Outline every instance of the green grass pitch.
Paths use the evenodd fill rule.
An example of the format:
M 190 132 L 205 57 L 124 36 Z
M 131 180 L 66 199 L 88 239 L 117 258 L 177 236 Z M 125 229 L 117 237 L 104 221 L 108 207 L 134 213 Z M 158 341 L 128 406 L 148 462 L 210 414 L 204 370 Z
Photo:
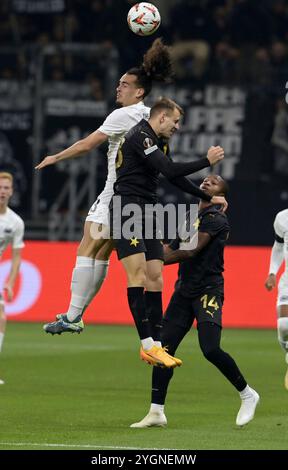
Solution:
M 286 369 L 284 355 L 277 342 L 276 332 L 268 330 L 223 330 L 222 347 L 234 357 L 249 383 L 260 393 L 261 399 L 255 418 L 248 426 L 238 429 L 234 422 L 240 405 L 238 393 L 215 368 L 202 357 L 195 329 L 186 337 L 178 351 L 178 356 L 183 359 L 183 366 L 175 371 L 165 407 L 168 424 L 167 428 L 129 429 L 130 424 L 143 418 L 149 409 L 150 394 L 151 368 L 139 359 L 138 340 L 134 327 L 118 326 L 87 326 L 81 335 L 66 334 L 51 336 L 44 333 L 40 324 L 9 323 L 3 351 L 0 357 L 0 376 L 6 383 L 0 386 L 1 425 L 0 430 L 0 449 L 52 449 L 90 449 L 192 449 L 288 449 L 288 423 L 287 414 L 288 392 L 284 389 L 283 382 Z

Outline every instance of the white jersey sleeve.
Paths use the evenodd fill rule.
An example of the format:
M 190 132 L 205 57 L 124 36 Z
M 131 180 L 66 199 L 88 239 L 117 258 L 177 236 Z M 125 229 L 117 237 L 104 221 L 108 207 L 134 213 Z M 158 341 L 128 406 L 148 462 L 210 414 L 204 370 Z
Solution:
M 128 132 L 131 127 L 131 119 L 129 119 L 129 115 L 127 114 L 127 110 L 124 108 L 114 110 L 111 114 L 109 114 L 103 123 L 98 129 L 101 132 L 105 134 L 110 137 L 118 134 L 122 134 Z
M 8 207 L 5 213 L 0 215 L 0 258 L 8 245 L 11 245 L 13 249 L 20 249 L 24 247 L 23 237 L 24 235 L 24 223 L 21 217 L 17 215 L 14 211 Z
M 277 275 L 278 271 L 284 260 L 284 249 L 283 244 L 276 241 L 275 241 L 271 251 L 270 263 L 269 270 L 268 274 L 272 274 Z
M 24 236 L 24 230 L 25 228 L 23 220 L 19 217 L 17 220 L 17 222 L 15 225 L 15 231 L 13 235 L 12 246 L 12 248 L 17 249 L 23 248 L 25 245 L 23 240 Z
M 286 209 L 277 213 L 277 214 L 274 221 L 274 229 L 276 237 L 275 238 L 279 237 L 282 241 L 284 240 L 288 233 L 288 209 Z M 281 240 L 277 241 L 281 242 Z
M 281 211 L 276 215 L 274 222 L 275 240 L 274 244 L 272 248 L 270 261 L 269 274 L 274 274 L 276 275 L 283 261 L 285 260 L 286 269 L 287 271 L 287 257 L 288 249 L 287 251 L 288 237 L 288 209 Z

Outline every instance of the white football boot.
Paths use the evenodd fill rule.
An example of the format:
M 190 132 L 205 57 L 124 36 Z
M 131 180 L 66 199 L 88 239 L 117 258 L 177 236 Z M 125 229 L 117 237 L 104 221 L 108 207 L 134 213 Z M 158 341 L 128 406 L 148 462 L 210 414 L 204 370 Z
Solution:
M 167 424 L 167 419 L 164 413 L 162 412 L 157 412 L 153 411 L 153 412 L 149 411 L 149 413 L 139 422 L 134 423 L 130 425 L 130 428 L 137 428 L 158 427 L 165 427 Z
M 245 397 L 241 399 L 241 406 L 236 419 L 236 425 L 241 426 L 243 426 L 250 422 L 254 417 L 255 412 L 258 402 L 259 404 L 260 397 L 258 393 L 250 387 L 249 392 Z

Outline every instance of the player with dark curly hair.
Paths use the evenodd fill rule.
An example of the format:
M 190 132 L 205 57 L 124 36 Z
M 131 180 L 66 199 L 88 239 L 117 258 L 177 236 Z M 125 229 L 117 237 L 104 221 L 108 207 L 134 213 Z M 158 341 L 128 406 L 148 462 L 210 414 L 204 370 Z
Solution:
M 76 262 L 73 272 L 71 286 L 71 298 L 69 307 L 66 313 L 56 315 L 57 321 L 44 326 L 45 331 L 50 333 L 75 332 L 81 332 L 83 328 L 82 314 L 100 289 L 107 275 L 110 255 L 114 244 L 104 236 L 109 226 L 108 215 L 108 207 L 114 191 L 113 186 L 116 180 L 115 159 L 119 145 L 124 135 L 136 124 L 143 119 L 149 119 L 150 109 L 144 105 L 143 100 L 150 92 L 154 81 L 166 82 L 172 79 L 172 67 L 168 48 L 158 37 L 143 57 L 143 62 L 140 66 L 129 69 L 120 79 L 117 88 L 116 103 L 121 107 L 112 112 L 98 129 L 83 139 L 78 141 L 68 148 L 54 155 L 47 156 L 36 166 L 37 170 L 64 160 L 84 155 L 108 140 L 109 146 L 107 155 L 108 161 L 108 175 L 104 189 L 90 209 L 85 222 L 83 237 L 78 248 Z

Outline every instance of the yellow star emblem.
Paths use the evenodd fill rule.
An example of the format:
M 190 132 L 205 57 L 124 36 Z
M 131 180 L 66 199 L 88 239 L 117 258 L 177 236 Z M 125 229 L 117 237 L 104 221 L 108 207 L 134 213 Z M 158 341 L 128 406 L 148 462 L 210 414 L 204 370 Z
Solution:
M 136 246 L 140 243 L 139 241 L 136 237 L 134 237 L 130 239 L 130 246 L 131 246 L 138 247 Z
M 200 224 L 200 220 L 198 217 L 194 223 L 193 224 L 193 228 L 194 226 L 195 230 L 198 230 Z

